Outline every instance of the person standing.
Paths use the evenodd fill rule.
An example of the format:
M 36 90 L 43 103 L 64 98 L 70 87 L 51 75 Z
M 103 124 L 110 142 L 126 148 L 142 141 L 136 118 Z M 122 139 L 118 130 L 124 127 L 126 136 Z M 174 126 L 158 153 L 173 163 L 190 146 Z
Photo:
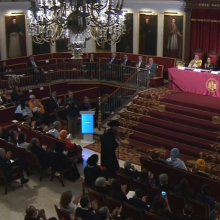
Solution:
M 61 107 L 60 105 L 61 103 L 61 99 L 59 98 L 58 100 L 56 91 L 53 91 L 51 94 L 51 96 L 48 102 L 49 111 L 50 113 L 54 113 L 55 111 L 55 109 L 57 109 Z
M 158 67 L 156 63 L 154 63 L 154 59 L 150 57 L 149 59 L 149 63 L 146 64 L 145 67 L 147 70 L 146 76 L 147 80 L 147 88 L 151 87 L 150 86 L 151 78 L 153 78 L 157 76 L 156 73 Z
M 65 100 L 64 105 L 66 109 L 67 114 L 68 126 L 68 132 L 72 134 L 73 138 L 76 138 L 77 126 L 77 122 L 79 114 L 79 104 L 78 100 L 73 97 L 73 91 L 69 91 L 68 94 L 69 97 Z
M 113 120 L 108 123 L 108 127 L 109 126 L 105 131 L 102 139 L 101 148 L 101 166 L 102 166 L 106 167 L 110 177 L 114 177 L 115 173 L 119 168 L 119 164 L 117 159 L 115 151 L 119 147 L 120 143 L 117 139 L 116 141 L 116 133 L 120 124 L 118 121 L 114 120 Z

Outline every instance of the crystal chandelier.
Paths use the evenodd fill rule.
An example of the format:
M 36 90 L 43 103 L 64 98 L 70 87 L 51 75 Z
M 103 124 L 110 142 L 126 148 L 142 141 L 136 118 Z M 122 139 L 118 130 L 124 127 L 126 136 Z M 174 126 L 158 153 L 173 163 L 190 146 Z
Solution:
M 27 29 L 28 35 L 32 36 L 35 43 L 41 44 L 45 42 L 49 42 L 53 45 L 58 39 L 68 39 L 68 48 L 72 50 L 73 57 L 79 57 L 82 55 L 82 51 L 85 46 L 85 42 L 91 37 L 99 44 L 106 42 L 113 44 L 119 41 L 121 36 L 124 32 L 125 28 L 124 21 L 124 15 L 122 11 L 123 3 L 124 0 L 117 0 L 117 3 L 112 0 L 31 0 L 31 6 L 27 12 Z

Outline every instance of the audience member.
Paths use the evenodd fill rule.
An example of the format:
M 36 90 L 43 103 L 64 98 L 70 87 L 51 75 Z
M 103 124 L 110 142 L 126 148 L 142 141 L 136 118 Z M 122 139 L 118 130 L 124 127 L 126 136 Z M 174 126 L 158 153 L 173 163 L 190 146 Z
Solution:
M 45 132 L 44 128 L 45 130 L 45 124 L 42 119 L 37 119 L 36 124 L 36 126 L 34 130 L 41 132 Z
M 125 202 L 129 201 L 128 200 L 126 196 L 127 185 L 123 185 L 123 187 L 118 180 L 113 180 L 111 184 L 110 191 L 110 196 L 115 199 L 118 200 Z
M 22 92 L 17 84 L 14 88 L 14 89 L 11 95 L 12 97 L 12 99 L 15 103 L 17 106 L 19 103 L 20 99 L 25 99 Z
M 22 148 L 26 150 L 28 149 L 29 143 L 26 142 L 26 134 L 24 133 L 19 133 L 18 136 L 17 146 Z
M 82 111 L 89 111 L 91 108 L 90 101 L 89 103 L 89 98 L 86 96 L 85 96 L 82 103 L 81 102 L 81 107 L 80 107 Z
M 87 196 L 85 196 L 80 199 L 80 203 L 81 209 L 79 206 L 76 210 L 76 217 L 81 218 L 83 220 L 100 220 L 100 217 L 93 211 L 97 211 L 98 207 L 98 206 L 97 202 L 93 201 L 92 201 L 91 205 L 89 199 Z
M 24 99 L 26 98 L 21 98 L 19 101 L 20 104 L 17 107 L 15 111 L 16 117 L 19 121 L 23 121 L 24 117 L 27 116 L 30 118 L 33 118 L 33 115 L 31 110 L 28 105 L 28 102 Z
M 0 165 L 5 175 L 7 181 L 10 182 L 13 180 L 13 174 L 17 173 L 18 172 L 17 167 L 19 168 L 19 171 L 21 175 L 21 179 L 23 184 L 28 182 L 30 180 L 25 178 L 24 177 L 23 171 L 25 170 L 27 174 L 27 172 L 24 167 L 20 160 L 17 158 L 15 158 L 12 162 L 11 159 L 11 154 L 12 154 L 9 150 L 6 154 L 6 150 L 4 148 L 0 148 Z
M 179 220 L 197 220 L 197 219 L 193 217 L 193 213 L 194 213 L 193 207 L 190 203 L 186 203 L 183 210 L 183 214 L 184 215 L 180 216 Z
M 196 162 L 195 167 L 193 171 L 194 174 L 208 178 L 210 178 L 208 174 L 207 175 L 205 171 L 206 165 L 206 164 L 204 160 L 202 159 L 198 159 Z
M 92 186 L 96 179 L 99 177 L 103 175 L 103 173 L 101 169 L 97 164 L 98 164 L 98 159 L 99 159 L 97 154 L 94 154 L 90 156 L 87 160 L 87 164 L 85 168 L 84 169 L 84 176 L 85 180 L 84 178 L 85 183 L 89 186 Z
M 101 207 L 98 211 L 98 214 L 100 218 L 100 220 L 121 220 L 121 217 L 122 205 L 119 209 L 118 207 L 113 211 L 112 215 L 110 215 L 110 211 L 109 211 L 108 207 L 104 206 L 105 207 Z
M 32 124 L 31 126 L 32 123 L 31 118 L 27 115 L 23 117 L 24 123 L 23 121 L 22 125 L 28 128 L 32 129 Z M 37 123 L 34 121 L 33 121 L 33 122 Z
M 171 166 L 177 168 L 182 169 L 186 171 L 188 171 L 188 170 L 185 164 L 179 157 L 180 153 L 178 148 L 173 148 L 171 151 L 170 158 L 166 159 L 166 163 Z
M 41 148 L 39 139 L 35 138 L 32 138 L 30 142 L 30 144 L 28 148 L 29 152 L 30 151 L 37 156 L 39 163 L 40 164 L 42 168 L 50 167 L 51 163 L 50 162 L 50 158 L 49 153 L 45 150 L 46 148 L 47 147 L 43 145 Z
M 76 214 L 75 213 L 77 207 L 81 207 L 79 205 L 80 198 L 81 200 L 81 195 L 78 195 L 74 197 L 74 200 L 73 198 L 72 191 L 68 190 L 66 191 L 61 194 L 60 201 L 60 208 L 71 213 L 72 213 Z
M 67 114 L 68 126 L 68 131 L 71 135 L 72 133 L 73 138 L 76 138 L 77 127 L 77 123 L 79 114 L 79 107 L 80 109 L 79 103 L 77 99 L 73 97 L 73 91 L 69 91 L 68 94 L 69 97 L 65 100 L 64 105 L 66 109 Z
M 43 209 L 37 209 L 33 206 L 31 205 L 27 207 L 26 210 L 26 214 L 24 220 L 47 220 L 47 218 L 46 215 L 45 210 Z M 48 219 L 49 220 L 58 220 L 54 217 L 52 217 Z
M 135 168 L 134 165 L 133 166 L 130 160 L 126 160 L 124 163 L 124 168 L 119 168 L 119 172 L 127 176 L 129 176 L 136 179 L 137 177 L 138 179 L 139 173 Z
M 49 112 L 51 113 L 56 112 L 54 111 L 62 106 L 60 105 L 62 100 L 57 98 L 57 94 L 56 91 L 53 91 L 51 94 L 51 96 L 48 103 Z
M 154 161 L 162 164 L 167 165 L 167 164 L 164 160 L 160 159 L 160 154 L 155 152 L 154 151 L 151 155 L 151 159 Z
M 18 135 L 17 132 L 13 131 L 15 130 L 11 130 L 10 129 L 9 134 L 8 142 L 13 144 L 17 145 L 17 139 Z
M 151 207 L 147 205 L 147 196 L 145 196 L 143 190 L 141 189 L 136 189 L 135 191 L 135 195 L 134 197 L 129 199 L 128 202 L 131 205 L 136 207 L 140 209 L 145 209 L 143 210 L 149 211 L 149 207 Z
M 116 57 L 116 53 L 112 53 L 111 57 L 108 61 L 109 64 L 118 64 L 118 59 Z
M 6 105 L 11 105 L 15 104 L 13 103 L 11 95 L 8 91 L 8 89 L 4 88 L 3 91 L 3 95 L 1 96 L 2 100 L 3 103 L 1 104 Z
M 60 134 L 58 138 L 60 140 L 65 142 L 66 144 L 66 149 L 68 150 L 72 150 L 77 148 L 76 144 L 71 142 L 69 138 L 67 138 L 68 134 L 66 130 L 62 130 L 61 129 Z
M 43 77 L 44 71 L 42 67 L 41 69 L 36 61 L 35 61 L 33 56 L 30 56 L 30 60 L 28 61 L 27 66 L 28 68 L 32 68 L 30 70 L 30 74 L 33 75 L 34 80 L 34 84 L 36 85 L 40 82 L 43 82 Z
M 95 54 L 90 54 L 88 60 L 87 59 L 88 64 L 87 62 L 87 67 L 90 79 L 93 79 L 93 74 L 92 76 L 93 70 L 96 75 L 97 70 L 97 63 L 98 61 L 94 55 Z
M 53 128 L 50 129 L 47 133 L 55 137 L 55 138 L 59 138 L 61 129 L 61 125 L 60 121 L 55 121 L 53 124 Z
M 112 180 L 110 179 L 109 179 L 108 183 L 104 177 L 98 177 L 95 182 L 95 183 L 92 188 L 94 190 L 102 194 L 109 195 L 110 187 L 109 187 L 111 184 Z
M 141 55 L 138 56 L 138 61 L 136 63 L 136 67 L 139 68 L 145 68 L 146 63 L 147 62 L 143 61 L 143 56 Z
M 158 195 L 154 197 L 153 202 L 150 209 L 151 213 L 152 213 L 158 216 L 163 217 L 164 217 L 170 220 L 174 220 L 175 219 L 174 215 L 173 215 L 170 207 L 168 202 L 167 195 L 165 198 L 161 195 Z
M 55 147 L 54 145 L 54 150 L 50 152 L 50 161 L 51 165 L 55 170 L 60 171 L 70 169 L 70 170 L 68 173 L 64 174 L 64 177 L 74 181 L 79 178 L 80 178 L 80 175 L 76 164 L 75 161 L 73 161 L 69 160 L 65 153 L 65 143 L 63 142 L 56 142 Z
M 180 182 L 179 186 L 177 186 L 177 193 L 178 195 L 187 199 L 193 199 L 194 197 L 193 191 L 190 188 L 188 181 L 186 179 L 182 179 Z
M 131 71 L 132 70 L 127 67 L 131 67 L 131 65 L 132 65 L 130 60 L 128 59 L 128 55 L 126 54 L 124 54 L 124 58 L 121 63 L 122 68 L 121 71 L 118 72 L 118 81 L 122 83 L 124 82 L 124 74 L 130 74 Z
M 115 71 L 116 67 L 115 69 L 115 65 L 117 65 L 118 63 L 118 59 L 116 57 L 116 53 L 112 53 L 111 57 L 108 61 L 108 65 L 109 63 L 108 68 L 106 75 L 107 73 L 107 81 L 111 80 L 111 74 L 112 72 L 110 71 Z M 114 65 L 112 65 L 113 63 Z
M 176 193 L 177 191 L 177 189 L 173 186 L 168 184 L 168 175 L 166 174 L 160 174 L 159 177 L 159 182 L 160 182 L 158 186 L 158 188 L 159 186 L 161 190 L 166 192 L 170 191 Z
M 6 77 L 6 75 L 5 77 L 3 76 L 5 75 L 10 74 L 11 74 L 11 69 L 8 68 L 6 61 L 3 61 L 0 69 L 0 73 L 5 73 L 4 74 L 4 75 L 3 74 L 1 74 L 0 78 L 3 79 Z M 8 79 L 8 85 L 9 89 L 12 89 L 14 86 L 14 81 L 12 76 L 9 76 Z
M 156 185 L 155 184 L 154 174 L 150 171 L 148 171 L 145 167 L 144 170 L 143 168 L 139 174 L 139 177 L 136 179 L 143 183 L 148 184 L 148 183 L 152 185 Z

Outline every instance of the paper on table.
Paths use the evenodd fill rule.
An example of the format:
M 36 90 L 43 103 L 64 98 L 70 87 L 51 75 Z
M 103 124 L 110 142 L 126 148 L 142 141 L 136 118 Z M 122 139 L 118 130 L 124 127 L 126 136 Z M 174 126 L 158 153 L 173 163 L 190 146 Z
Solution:
M 178 69 L 183 70 L 185 70 L 185 67 L 178 67 Z
M 201 69 L 194 69 L 193 71 L 197 72 L 201 72 Z
M 219 71 L 211 71 L 211 74 L 219 74 Z
M 128 199 L 133 198 L 135 194 L 135 191 L 129 191 L 126 196 L 127 198 Z

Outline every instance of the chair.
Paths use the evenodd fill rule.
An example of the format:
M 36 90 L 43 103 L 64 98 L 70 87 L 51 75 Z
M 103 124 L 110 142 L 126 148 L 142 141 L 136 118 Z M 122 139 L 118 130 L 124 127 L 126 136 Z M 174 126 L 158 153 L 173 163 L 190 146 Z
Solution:
M 151 193 L 151 197 L 152 199 L 159 194 L 161 194 L 161 189 L 157 187 L 153 186 L 152 185 L 150 189 Z
M 125 203 L 124 208 L 125 208 L 126 216 L 127 217 L 133 218 L 135 220 L 144 220 L 143 216 L 143 212 L 142 210 L 130 205 L 129 205 Z
M 138 189 L 138 188 L 143 190 L 144 194 L 144 195 L 149 196 L 150 196 L 149 189 L 150 185 L 149 187 L 149 184 L 146 184 L 139 181 L 135 179 L 133 179 L 133 185 L 134 189 Z
M 89 186 L 84 182 L 82 182 L 82 194 L 83 196 L 88 195 L 88 190 Z M 87 188 L 87 193 L 85 193 L 85 191 Z
M 193 58 L 196 54 L 197 55 L 201 58 L 199 59 L 202 59 L 203 61 L 204 57 L 204 51 L 203 51 L 199 48 L 200 49 L 196 49 L 193 53 Z
M 18 167 L 13 168 L 17 170 L 17 172 L 15 173 L 13 173 L 13 181 L 15 181 L 19 179 L 20 179 L 20 185 L 19 185 L 15 187 L 11 185 L 10 184 L 7 180 L 5 176 L 5 174 L 10 173 L 8 172 L 12 172 L 12 170 L 8 171 L 4 173 L 1 167 L 0 165 L 0 182 L 1 180 L 4 184 L 5 186 L 5 194 L 6 196 L 7 192 L 20 187 L 23 187 L 22 178 L 21 174 Z M 11 189 L 8 189 L 9 188 Z
M 177 211 L 179 211 L 181 213 L 184 206 L 186 202 L 186 199 L 183 197 L 179 196 L 176 194 L 169 192 L 168 197 L 169 205 L 171 206 L 172 210 Z
M 122 206 L 122 203 L 121 202 L 110 197 L 106 196 L 106 205 L 109 209 L 111 214 L 115 208 L 118 207 Z
M 6 145 L 7 151 L 11 151 L 12 153 L 12 159 L 17 157 L 16 152 L 16 148 L 17 148 L 14 144 L 7 142 Z
M 127 187 L 127 191 L 129 191 L 133 189 L 132 182 L 132 178 L 123 174 L 122 174 L 118 172 L 117 173 L 117 178 L 119 182 L 123 185 L 125 185 L 126 183 Z
M 89 195 L 90 201 L 96 200 L 98 202 L 98 206 L 101 207 L 105 206 L 105 197 L 104 195 L 90 189 L 87 191 L 89 191 Z
M 67 220 L 71 220 L 70 215 L 71 213 L 61 209 L 61 208 L 56 205 L 54 205 L 55 207 L 56 212 L 59 220 L 63 220 L 63 219 Z
M 157 216 L 149 212 L 145 211 L 144 214 L 145 219 L 148 220 L 164 220 L 167 218 Z
M 16 147 L 15 149 L 16 153 L 16 156 L 25 164 L 23 165 L 28 165 L 27 152 L 26 150 L 20 147 Z
M 41 165 L 39 163 L 38 159 L 36 155 L 28 151 L 27 152 L 27 157 L 29 165 L 34 169 L 40 172 L 40 181 L 42 181 L 43 175 L 43 173 L 45 177 L 46 175 L 42 172 L 45 170 L 49 168 L 50 167 L 43 167 L 45 168 L 41 167 Z
M 213 64 L 214 62 L 215 69 L 218 69 L 218 62 L 219 56 L 215 51 L 211 51 L 211 52 L 207 54 L 207 57 L 211 57 L 212 59 Z
M 73 177 L 73 173 L 71 168 L 59 171 L 52 167 L 51 170 L 51 177 L 50 181 L 51 181 L 55 178 L 57 178 L 60 182 L 63 187 L 64 187 L 63 178 L 63 174 L 68 173 L 66 172 L 71 172 L 71 176 Z
M 0 148 L 4 148 L 7 152 L 6 142 L 7 143 L 5 139 L 4 141 L 4 139 L 0 138 Z

